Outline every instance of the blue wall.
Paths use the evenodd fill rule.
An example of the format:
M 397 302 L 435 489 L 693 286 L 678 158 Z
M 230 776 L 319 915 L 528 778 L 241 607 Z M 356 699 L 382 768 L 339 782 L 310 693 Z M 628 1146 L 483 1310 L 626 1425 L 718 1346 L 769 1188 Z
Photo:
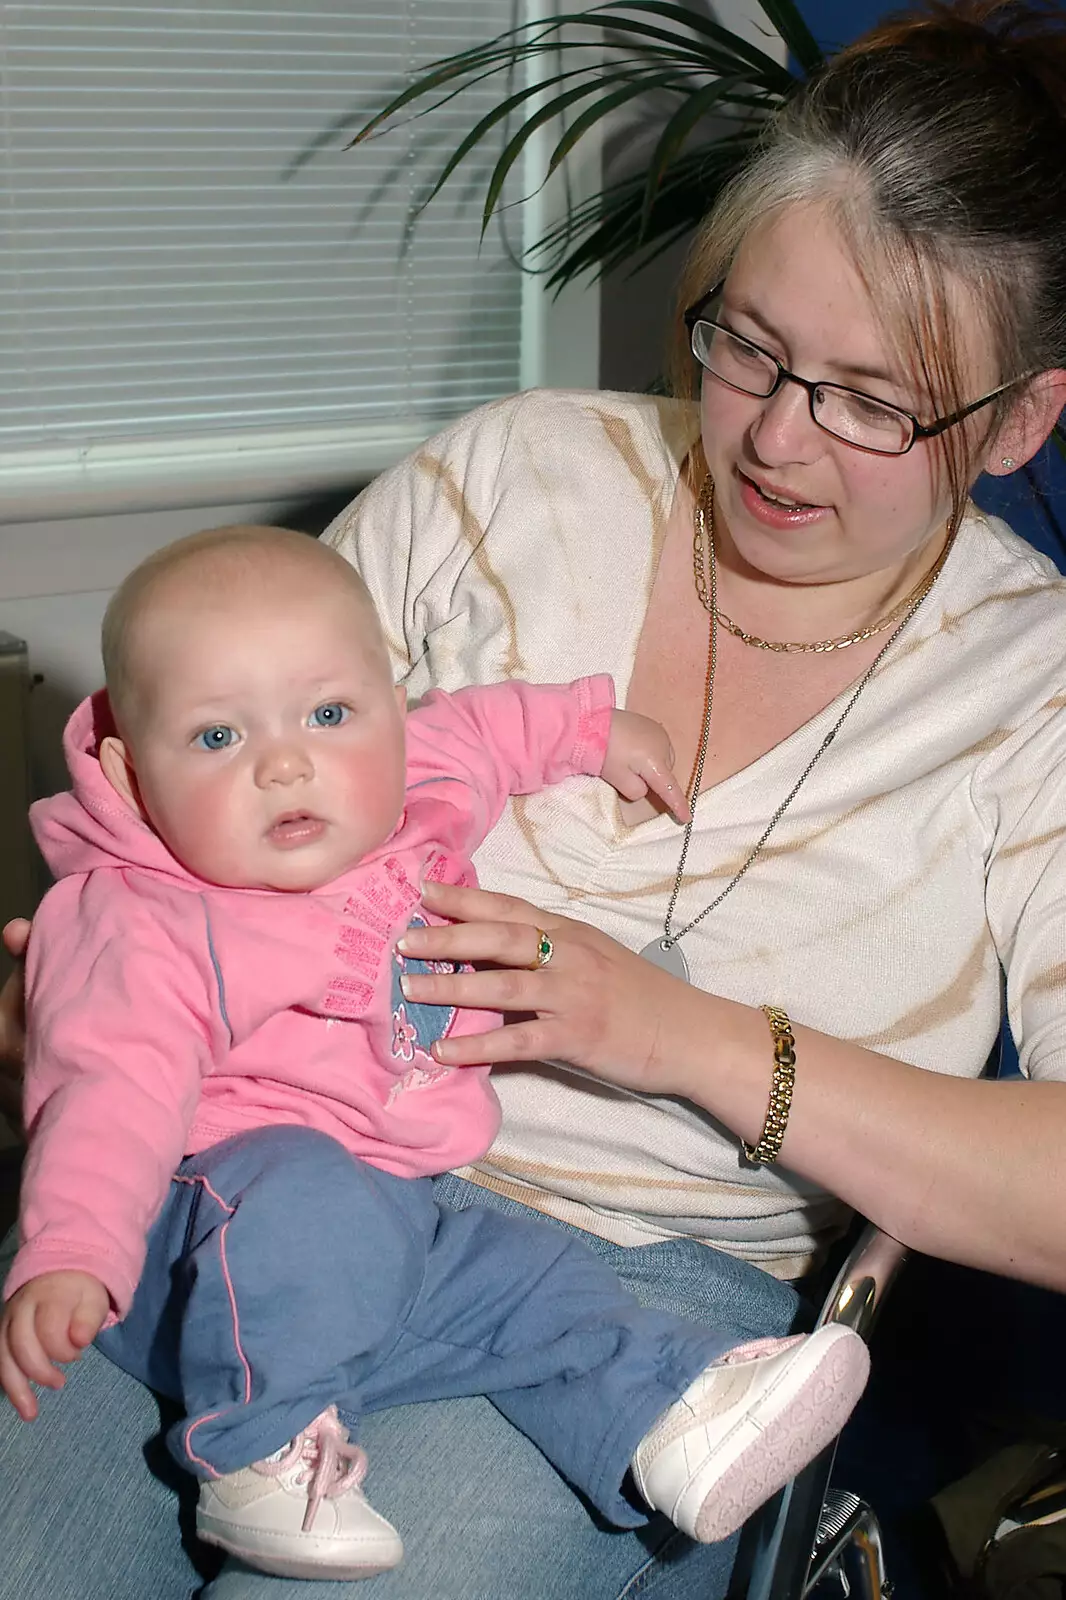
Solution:
M 1012 526 L 1066 570 L 1066 547 L 1045 510 L 1040 507 L 1023 473 L 1017 472 L 1005 479 L 981 478 L 973 495 L 982 508 L 1005 518 Z M 797 0 L 807 23 L 823 48 L 830 50 L 848 41 L 898 6 L 875 0 Z M 1066 534 L 1066 462 L 1052 444 L 1044 448 L 1033 464 L 1035 479 L 1062 534 Z
M 796 0 L 811 30 L 823 48 L 828 50 L 849 41 L 891 10 L 899 9 L 899 5 L 890 6 L 875 0 Z

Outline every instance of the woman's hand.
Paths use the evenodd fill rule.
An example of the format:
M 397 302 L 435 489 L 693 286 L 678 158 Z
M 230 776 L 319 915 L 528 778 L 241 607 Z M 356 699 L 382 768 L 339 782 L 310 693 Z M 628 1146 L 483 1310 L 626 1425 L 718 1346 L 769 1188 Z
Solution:
M 454 1066 L 522 1060 L 559 1059 L 624 1087 L 664 1095 L 678 1090 L 670 1079 L 671 1041 L 683 1027 L 693 990 L 592 927 L 540 911 L 520 899 L 481 890 L 427 883 L 422 894 L 427 908 L 454 921 L 447 925 L 410 928 L 398 945 L 401 952 L 427 961 L 493 963 L 491 969 L 457 974 L 405 974 L 401 981 L 405 995 L 416 1001 L 526 1014 L 520 1020 L 487 1033 L 442 1039 L 432 1046 L 436 1060 Z M 553 950 L 548 963 L 535 967 L 539 928 L 549 935 Z
M 7 924 L 2 932 L 3 945 L 10 955 L 21 962 L 0 990 L 0 1114 L 18 1128 L 21 1118 L 21 1075 L 25 1030 L 23 971 L 21 964 L 28 940 L 30 925 L 27 920 L 17 919 Z

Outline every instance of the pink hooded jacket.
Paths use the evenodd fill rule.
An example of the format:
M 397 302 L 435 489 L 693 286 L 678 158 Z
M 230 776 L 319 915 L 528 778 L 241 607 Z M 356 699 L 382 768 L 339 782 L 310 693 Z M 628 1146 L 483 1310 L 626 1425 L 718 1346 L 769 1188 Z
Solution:
M 94 1274 L 106 1285 L 118 1318 L 126 1314 L 142 1269 L 146 1237 L 182 1157 L 250 1128 L 289 1122 L 325 1131 L 359 1157 L 399 1176 L 431 1175 L 482 1156 L 496 1134 L 500 1112 L 485 1068 L 446 1069 L 427 1053 L 433 1040 L 450 1032 L 483 1032 L 493 1021 L 483 1013 L 405 1002 L 397 982 L 405 963 L 393 947 L 413 918 L 429 919 L 419 904 L 419 881 L 475 882 L 470 854 L 494 825 L 508 797 L 603 768 L 613 697 L 611 679 L 597 676 L 566 687 L 513 684 L 430 695 L 407 721 L 407 796 L 404 814 L 390 839 L 349 873 L 316 891 L 299 894 L 217 887 L 191 876 L 109 786 L 97 758 L 98 741 L 112 728 L 105 694 L 83 703 L 69 721 L 64 744 L 74 789 L 33 806 L 33 832 L 57 881 L 35 917 L 27 964 L 28 1041 L 25 1112 L 30 1142 L 22 1199 L 22 1247 L 6 1283 L 5 1296 L 44 1271 L 75 1268 Z

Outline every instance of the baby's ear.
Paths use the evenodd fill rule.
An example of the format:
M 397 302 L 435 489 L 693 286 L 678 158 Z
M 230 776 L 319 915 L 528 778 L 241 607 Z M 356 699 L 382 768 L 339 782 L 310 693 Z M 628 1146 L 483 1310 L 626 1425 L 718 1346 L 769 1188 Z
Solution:
M 129 753 L 123 740 L 114 735 L 108 735 L 101 741 L 99 749 L 99 760 L 105 776 L 113 788 L 142 820 L 148 821 L 139 794 L 135 773 Z

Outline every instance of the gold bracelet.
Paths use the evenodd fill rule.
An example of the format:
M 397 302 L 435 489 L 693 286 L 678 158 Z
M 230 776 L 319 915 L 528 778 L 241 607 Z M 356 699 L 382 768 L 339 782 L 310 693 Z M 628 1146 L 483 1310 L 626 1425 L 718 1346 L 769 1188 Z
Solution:
M 795 1079 L 795 1041 L 789 1016 L 780 1008 L 766 1005 L 761 1008 L 769 1023 L 774 1043 L 774 1068 L 765 1120 L 758 1143 L 753 1146 L 743 1142 L 744 1155 L 753 1164 L 770 1164 L 777 1160 L 786 1131 Z

